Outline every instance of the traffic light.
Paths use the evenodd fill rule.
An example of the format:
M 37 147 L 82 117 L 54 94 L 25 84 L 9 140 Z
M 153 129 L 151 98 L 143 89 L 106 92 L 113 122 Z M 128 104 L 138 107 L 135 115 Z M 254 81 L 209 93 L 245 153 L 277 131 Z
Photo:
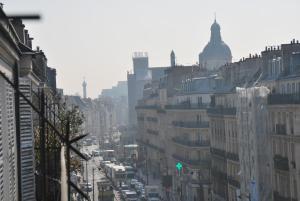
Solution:
M 179 177 L 180 175 L 183 167 L 182 163 L 178 162 L 177 161 L 176 168 L 178 171 Z

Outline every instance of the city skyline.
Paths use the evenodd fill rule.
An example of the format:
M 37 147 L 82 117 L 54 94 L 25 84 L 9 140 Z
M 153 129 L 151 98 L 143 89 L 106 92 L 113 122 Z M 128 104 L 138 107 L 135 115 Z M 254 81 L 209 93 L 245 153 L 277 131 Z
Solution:
M 234 0 L 225 2 L 191 1 L 185 3 L 178 1 L 159 1 L 143 2 L 132 0 L 127 2 L 117 1 L 103 2 L 89 1 L 88 3 L 80 1 L 52 1 L 30 2 L 4 1 L 4 9 L 8 13 L 40 13 L 43 19 L 39 22 L 24 22 L 30 31 L 31 36 L 35 38 L 33 42 L 34 46 L 38 46 L 47 53 L 48 62 L 49 66 L 56 68 L 58 77 L 58 85 L 63 88 L 67 94 L 74 94 L 78 92 L 82 95 L 81 84 L 85 76 L 88 84 L 87 95 L 94 98 L 100 94 L 102 89 L 110 88 L 121 80 L 126 80 L 126 72 L 132 69 L 132 53 L 136 51 L 148 51 L 150 66 L 169 66 L 169 55 L 172 49 L 175 51 L 177 63 L 187 65 L 197 63 L 198 55 L 209 41 L 210 27 L 213 22 L 215 11 L 220 25 L 223 39 L 228 44 L 232 51 L 233 61 L 237 61 L 243 57 L 260 52 L 267 45 L 278 45 L 289 42 L 300 34 L 300 28 L 295 25 L 300 15 L 296 8 L 300 5 L 297 1 L 282 2 L 278 1 L 262 1 L 241 2 Z M 283 14 L 283 10 L 289 10 Z M 81 57 L 85 59 L 73 59 Z

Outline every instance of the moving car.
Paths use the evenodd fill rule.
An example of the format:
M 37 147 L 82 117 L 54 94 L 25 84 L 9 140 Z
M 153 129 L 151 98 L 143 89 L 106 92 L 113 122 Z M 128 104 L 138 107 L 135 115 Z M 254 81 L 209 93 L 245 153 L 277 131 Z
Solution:
M 159 191 L 159 187 L 154 185 L 153 186 L 147 185 L 149 186 L 145 186 L 146 199 L 149 201 L 160 201 Z
M 138 201 L 138 196 L 136 192 L 134 191 L 127 191 L 126 193 L 125 191 L 125 195 L 124 198 L 125 196 L 125 201 Z

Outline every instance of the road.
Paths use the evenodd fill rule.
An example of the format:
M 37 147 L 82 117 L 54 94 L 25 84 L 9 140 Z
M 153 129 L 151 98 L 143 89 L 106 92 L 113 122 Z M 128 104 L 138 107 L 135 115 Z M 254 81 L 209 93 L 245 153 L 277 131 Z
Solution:
M 101 157 L 97 156 L 90 159 L 87 163 L 86 165 L 86 162 L 82 162 L 84 163 L 84 173 L 83 177 L 86 181 L 86 175 L 88 175 L 88 182 L 92 184 L 93 185 L 92 180 L 93 182 L 93 168 L 94 170 L 94 201 L 98 201 L 98 194 L 99 194 L 97 186 L 97 181 L 100 181 L 101 179 L 106 177 L 104 173 L 98 169 L 100 163 Z M 92 150 L 97 149 L 98 149 L 98 145 L 92 145 L 90 146 L 84 146 L 81 151 L 86 151 L 87 149 L 89 153 L 92 153 Z M 119 194 L 119 192 L 115 191 L 114 190 L 115 197 L 115 201 L 119 201 L 121 200 Z M 90 197 L 92 201 L 93 199 L 93 191 L 88 193 Z M 87 173 L 86 171 L 87 168 Z

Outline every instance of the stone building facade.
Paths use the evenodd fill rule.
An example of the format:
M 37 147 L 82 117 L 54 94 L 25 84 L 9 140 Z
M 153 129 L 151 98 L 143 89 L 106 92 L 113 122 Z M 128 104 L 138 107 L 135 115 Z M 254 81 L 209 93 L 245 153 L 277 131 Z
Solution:
M 171 194 L 175 200 L 183 200 L 246 201 L 254 199 L 267 201 L 292 200 L 299 200 L 299 141 L 297 129 L 300 82 L 298 75 L 300 71 L 300 44 L 294 40 L 289 44 L 284 44 L 277 47 L 267 47 L 260 55 L 255 54 L 236 62 L 224 65 L 215 71 L 202 71 L 201 66 L 188 68 L 176 66 L 165 70 L 165 77 L 161 79 L 158 85 L 150 84 L 145 87 L 143 99 L 139 103 L 136 109 L 138 117 L 138 131 L 137 140 L 140 146 L 140 157 L 147 166 L 149 172 L 158 171 L 163 181 L 164 175 L 172 175 L 172 189 L 164 189 Z M 183 171 L 179 173 L 175 166 L 179 162 L 183 164 Z M 209 182 L 205 183 L 208 178 Z

